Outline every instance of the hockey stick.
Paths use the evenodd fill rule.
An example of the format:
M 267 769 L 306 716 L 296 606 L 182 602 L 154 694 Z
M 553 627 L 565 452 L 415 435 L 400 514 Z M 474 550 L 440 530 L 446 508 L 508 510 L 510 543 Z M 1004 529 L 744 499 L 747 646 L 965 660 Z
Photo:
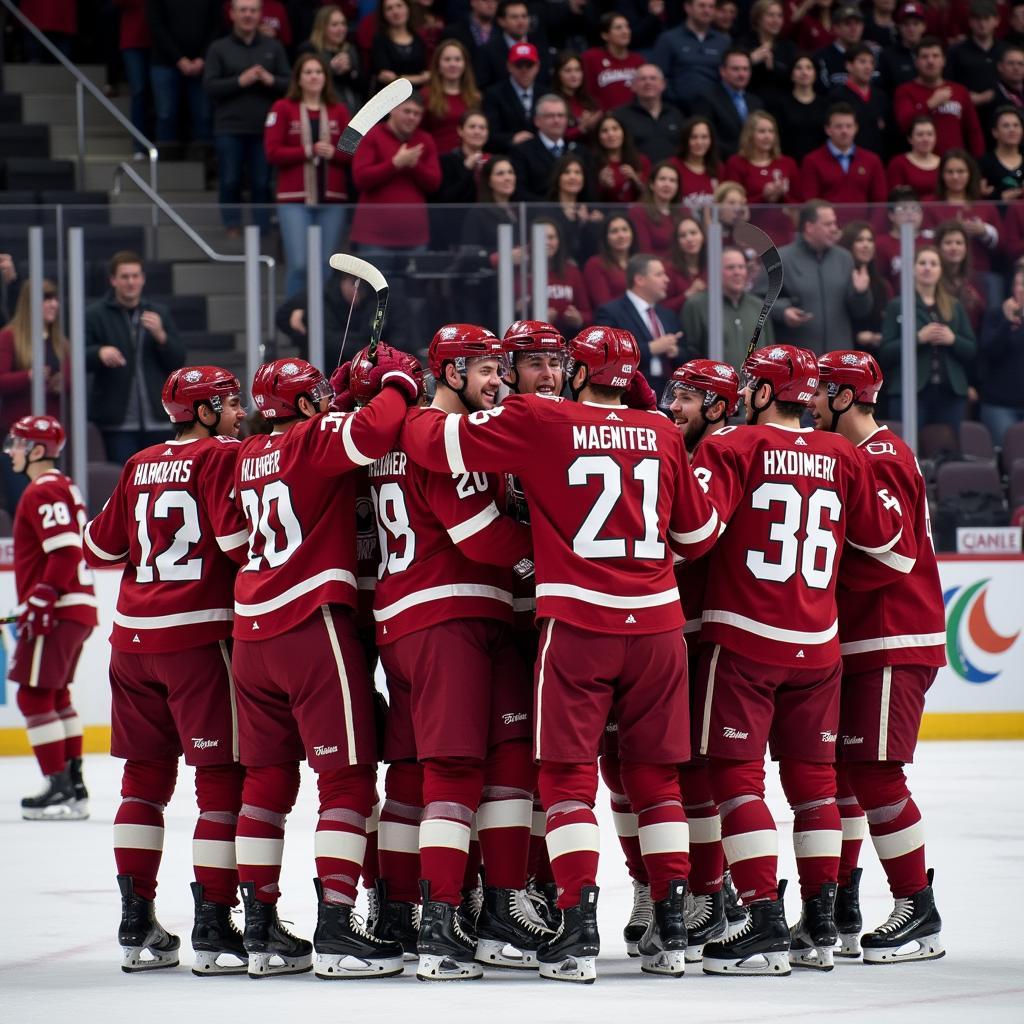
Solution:
M 376 309 L 371 327 L 368 354 L 372 362 L 375 358 L 376 352 L 382 331 L 384 317 L 388 302 L 389 287 L 383 273 L 367 261 L 352 255 L 337 252 L 330 257 L 329 264 L 332 269 L 350 275 L 358 280 L 364 280 L 374 289 L 376 296 Z
M 744 248 L 753 250 L 761 260 L 768 278 L 768 288 L 753 333 L 749 342 L 745 360 L 749 358 L 755 349 L 763 328 L 771 311 L 781 292 L 784 278 L 784 269 L 779 251 L 771 239 L 765 232 L 746 221 L 740 221 L 734 226 L 733 236 L 737 243 Z
M 337 145 L 339 151 L 353 155 L 366 133 L 375 125 L 389 115 L 392 110 L 411 96 L 414 88 L 408 79 L 398 78 L 390 83 L 361 107 L 344 129 Z

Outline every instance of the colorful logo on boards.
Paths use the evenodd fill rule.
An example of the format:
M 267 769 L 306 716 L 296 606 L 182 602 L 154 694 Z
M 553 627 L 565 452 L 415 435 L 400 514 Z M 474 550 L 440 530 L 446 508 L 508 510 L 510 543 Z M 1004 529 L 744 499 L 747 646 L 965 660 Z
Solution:
M 1020 630 L 1009 637 L 996 633 L 988 618 L 985 603 L 989 579 L 984 579 L 966 586 L 955 586 L 944 592 L 943 598 L 947 613 L 946 648 L 950 667 L 966 682 L 977 684 L 986 683 L 998 677 L 1002 673 L 984 671 L 968 659 L 962 640 L 962 630 L 965 630 L 973 646 L 985 654 L 998 655 L 1004 653 L 1014 644 L 1020 635 Z

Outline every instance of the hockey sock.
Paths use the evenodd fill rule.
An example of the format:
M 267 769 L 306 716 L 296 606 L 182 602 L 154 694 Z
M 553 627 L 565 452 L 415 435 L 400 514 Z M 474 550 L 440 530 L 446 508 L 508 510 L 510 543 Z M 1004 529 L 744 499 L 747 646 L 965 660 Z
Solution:
M 476 814 L 474 814 L 471 823 L 469 844 L 467 852 L 461 893 L 464 898 L 481 884 L 481 871 L 484 867 L 481 846 L 478 831 Z
M 778 842 L 774 819 L 764 799 L 764 761 L 741 762 L 712 758 L 710 765 L 711 780 L 715 799 L 718 804 L 721 823 L 723 851 L 731 870 L 733 881 L 744 904 L 766 899 L 776 900 L 778 896 L 777 877 Z
M 320 799 L 319 817 L 314 842 L 317 875 L 322 884 L 324 903 L 355 905 L 358 883 L 366 848 L 366 822 L 372 810 L 375 797 L 375 768 L 371 765 L 353 765 L 321 772 L 316 776 Z
M 908 897 L 927 886 L 927 880 L 924 833 L 920 812 L 908 789 L 903 764 L 899 762 L 859 762 L 850 765 L 850 779 L 860 803 L 864 807 L 872 841 L 895 898 Z
M 177 761 L 127 761 L 124 768 L 121 791 L 122 801 L 114 820 L 114 854 L 118 874 L 132 876 L 135 894 L 144 899 L 154 900 L 164 840 L 164 809 L 173 794 L 177 772 Z
M 65 761 L 82 757 L 83 747 L 82 733 L 83 729 L 80 717 L 72 704 L 70 689 L 66 687 L 56 692 L 55 708 L 63 726 L 65 738 L 64 751 Z
M 687 763 L 679 768 L 679 783 L 686 819 L 689 826 L 690 860 L 689 890 L 696 895 L 707 895 L 718 891 L 722 888 L 724 865 L 721 824 L 718 808 L 713 795 L 708 764 L 704 761 Z
M 840 886 L 849 886 L 852 872 L 857 868 L 863 840 L 867 832 L 867 822 L 863 811 L 852 788 L 849 775 L 850 767 L 848 762 L 835 764 L 837 783 L 837 804 L 841 818 L 842 840 L 838 880 Z
M 421 876 L 430 882 L 431 900 L 457 905 L 461 902 L 471 835 L 473 817 L 479 802 L 483 784 L 483 762 L 466 758 L 437 758 L 424 761 L 423 791 L 424 811 L 419 831 Z
M 637 817 L 625 792 L 621 776 L 621 763 L 616 755 L 602 754 L 599 761 L 601 777 L 608 788 L 613 821 L 628 872 L 631 878 L 645 884 L 649 881 L 647 871 L 640 847 Z
M 55 706 L 57 691 L 19 686 L 17 693 L 17 706 L 25 718 L 28 738 L 42 773 L 47 776 L 63 771 L 65 764 L 65 730 Z
M 369 816 L 366 820 L 366 846 L 361 870 L 362 884 L 364 889 L 372 889 L 377 879 L 379 870 L 379 857 L 378 834 L 381 809 L 381 801 L 375 790 L 374 803 Z
M 651 898 L 655 901 L 663 899 L 668 895 L 668 883 L 676 879 L 687 879 L 690 872 L 689 833 L 679 791 L 678 768 L 673 764 L 653 764 L 626 760 L 621 763 L 621 777 L 632 807 L 637 808 L 638 837 L 644 862 L 650 882 Z
M 298 795 L 300 776 L 297 761 L 269 766 L 247 767 L 239 816 L 236 831 L 236 851 L 239 881 L 253 883 L 256 898 L 264 902 L 276 902 L 280 894 L 279 883 L 283 850 L 285 821 Z
M 423 769 L 416 762 L 395 762 L 388 767 L 385 782 L 385 800 L 382 807 L 378 829 L 378 856 L 380 877 L 386 882 L 388 899 L 404 902 L 419 902 L 418 880 L 421 876 L 419 852 L 419 827 L 423 812 Z
M 528 873 L 528 877 L 534 878 L 538 884 L 547 884 L 554 881 L 546 844 L 546 817 L 539 796 L 535 796 L 533 804 Z
M 240 764 L 231 764 L 197 767 L 195 777 L 196 796 L 199 813 L 194 832 L 192 848 L 195 880 L 203 886 L 204 899 L 213 903 L 232 906 L 237 905 L 238 874 L 236 860 L 235 835 L 241 803 L 245 771 Z
M 523 739 L 502 743 L 490 750 L 484 766 L 484 785 L 476 821 L 482 858 L 486 868 L 487 884 L 499 888 L 522 889 L 526 884 L 536 771 L 530 741 Z
M 598 775 L 596 765 L 588 763 L 541 762 L 539 784 L 542 802 L 546 810 L 546 840 L 553 874 L 558 890 L 557 907 L 564 909 L 579 905 L 582 887 L 596 884 L 599 855 L 599 829 L 593 809 L 596 797 Z
M 783 789 L 794 813 L 793 841 L 802 899 L 807 900 L 819 895 L 822 885 L 837 880 L 842 841 L 841 819 L 836 802 L 836 779 L 833 765 L 784 759 L 779 760 L 780 777 Z

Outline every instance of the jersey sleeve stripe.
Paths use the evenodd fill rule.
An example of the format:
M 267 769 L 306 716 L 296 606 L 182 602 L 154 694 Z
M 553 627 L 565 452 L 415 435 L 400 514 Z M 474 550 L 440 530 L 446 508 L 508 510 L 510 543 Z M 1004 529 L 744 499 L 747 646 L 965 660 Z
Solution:
M 55 607 L 60 608 L 75 606 L 85 606 L 98 608 L 98 601 L 94 594 L 88 593 L 67 593 L 56 600 Z
M 703 623 L 718 623 L 736 628 L 775 641 L 803 646 L 810 646 L 828 643 L 836 637 L 838 630 L 838 624 L 835 620 L 828 629 L 817 632 L 809 632 L 801 630 L 791 630 L 772 626 L 736 613 L 723 610 L 704 610 Z
M 41 546 L 43 551 L 47 553 L 66 547 L 81 547 L 82 543 L 80 535 L 76 532 L 68 532 L 55 535 L 43 539 Z
M 713 509 L 710 517 L 701 527 L 696 530 L 684 533 L 680 533 L 670 530 L 669 533 L 672 540 L 679 544 L 697 544 L 717 532 L 719 525 L 719 520 L 717 511 Z
M 462 453 L 460 435 L 461 424 L 464 417 L 458 413 L 447 414 L 444 426 L 444 436 L 445 452 L 452 473 L 466 473 L 466 469 Z
M 944 645 L 946 640 L 945 633 L 938 632 L 925 634 L 912 634 L 881 637 L 849 642 L 840 644 L 840 651 L 842 655 L 853 655 L 871 652 L 923 647 L 940 646 Z
M 679 590 L 674 588 L 654 594 L 639 596 L 628 596 L 616 595 L 567 584 L 552 583 L 537 585 L 536 590 L 536 598 L 568 598 L 599 606 L 628 609 L 662 606 L 679 601 Z
M 901 555 L 891 550 L 880 554 L 870 553 L 871 556 L 880 562 L 903 574 L 909 574 L 913 569 L 916 563 L 916 559 Z
M 114 624 L 127 629 L 156 629 L 233 620 L 233 610 L 216 608 L 156 616 L 127 616 L 115 611 L 113 618 Z
M 850 546 L 856 549 L 876 557 L 890 551 L 898 543 L 902 536 L 902 526 L 892 540 L 881 546 L 874 548 L 857 544 L 848 537 L 846 539 Z
M 106 561 L 116 562 L 124 560 L 130 554 L 127 550 L 119 554 L 114 554 L 107 552 L 98 546 L 91 538 L 91 522 L 86 527 L 84 534 L 84 542 L 95 556 Z
M 366 456 L 357 447 L 352 438 L 352 431 L 354 420 L 354 415 L 349 415 L 343 424 L 341 434 L 346 455 L 353 464 L 360 466 L 365 466 L 370 464 L 375 461 L 373 457 Z
M 492 522 L 499 517 L 500 513 L 495 503 L 491 502 L 488 506 L 472 517 L 448 529 L 448 534 L 454 544 L 459 544 L 483 530 Z
M 236 549 L 248 541 L 248 531 L 244 529 L 231 535 L 223 536 L 216 536 L 216 542 L 223 552 L 227 552 Z
M 498 601 L 511 607 L 513 598 L 510 592 L 499 588 L 478 584 L 452 584 L 430 588 L 412 593 L 389 605 L 379 609 L 374 608 L 374 617 L 377 622 L 387 621 L 412 607 L 433 601 L 454 598 L 488 598 Z
M 293 586 L 279 595 L 258 604 L 243 604 L 236 601 L 235 614 L 247 617 L 253 617 L 270 613 L 288 604 L 297 598 L 329 582 L 343 582 L 356 589 L 357 585 L 356 577 L 349 571 L 342 569 L 328 569 Z

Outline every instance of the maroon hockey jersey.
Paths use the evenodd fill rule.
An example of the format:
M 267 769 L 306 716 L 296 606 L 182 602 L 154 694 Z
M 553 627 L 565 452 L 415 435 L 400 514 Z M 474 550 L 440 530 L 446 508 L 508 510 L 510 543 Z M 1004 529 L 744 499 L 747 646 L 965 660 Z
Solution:
M 231 634 L 233 581 L 247 536 L 232 500 L 233 472 L 241 444 L 234 438 L 220 436 L 184 441 L 170 440 L 143 450 L 129 460 L 109 501 L 86 529 L 86 558 L 95 566 L 127 562 L 122 578 L 110 641 L 113 648 L 141 653 L 164 653 L 216 643 Z

